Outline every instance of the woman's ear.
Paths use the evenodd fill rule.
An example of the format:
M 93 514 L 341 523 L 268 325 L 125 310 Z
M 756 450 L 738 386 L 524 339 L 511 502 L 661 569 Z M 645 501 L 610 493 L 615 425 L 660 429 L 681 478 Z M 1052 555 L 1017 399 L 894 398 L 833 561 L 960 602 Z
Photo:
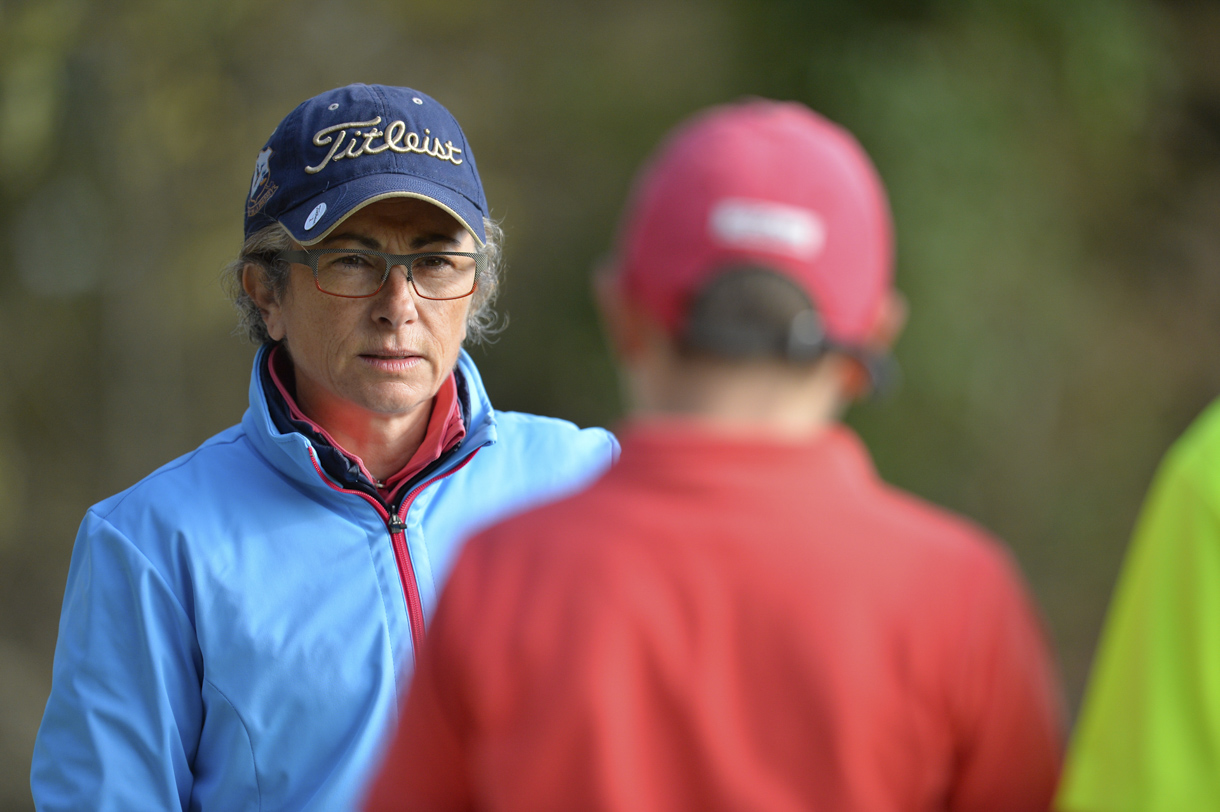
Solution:
M 281 303 L 268 283 L 265 270 L 256 263 L 249 262 L 243 267 L 242 278 L 242 287 L 258 307 L 268 334 L 275 341 L 281 341 L 286 334 Z

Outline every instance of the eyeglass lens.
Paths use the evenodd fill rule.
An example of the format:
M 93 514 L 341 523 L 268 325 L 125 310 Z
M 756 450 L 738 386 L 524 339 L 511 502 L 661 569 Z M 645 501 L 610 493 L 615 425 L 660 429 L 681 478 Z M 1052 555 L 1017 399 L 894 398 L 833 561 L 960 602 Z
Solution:
M 368 296 L 376 293 L 387 277 L 387 258 L 381 255 L 350 250 L 324 249 L 316 252 L 316 275 L 318 286 L 324 291 L 337 295 L 353 297 Z M 413 255 L 410 261 L 410 276 L 416 291 L 420 296 L 436 299 L 460 298 L 470 294 L 474 287 L 477 267 L 475 256 L 442 253 Z

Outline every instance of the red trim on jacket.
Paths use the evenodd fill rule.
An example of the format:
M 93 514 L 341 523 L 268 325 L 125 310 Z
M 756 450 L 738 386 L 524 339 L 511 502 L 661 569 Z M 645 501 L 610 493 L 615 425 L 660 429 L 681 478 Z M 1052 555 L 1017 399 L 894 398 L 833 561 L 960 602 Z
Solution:
M 279 366 L 292 363 L 285 352 L 282 356 L 278 345 L 271 350 L 268 367 L 272 381 L 283 398 L 293 419 L 306 423 L 330 444 L 358 465 L 361 472 L 376 488 L 387 504 L 391 504 L 401 486 L 461 441 L 466 433 L 459 402 L 455 377 L 452 371 L 442 383 L 433 401 L 430 417 L 423 440 L 409 461 L 396 473 L 381 482 L 372 475 L 360 457 L 344 448 L 326 429 L 306 415 L 299 407 L 284 381 Z
M 429 485 L 463 468 L 473 457 L 477 450 L 455 467 L 420 484 L 406 497 L 396 513 L 387 509 L 399 491 L 419 473 L 459 443 L 466 435 L 457 391 L 455 375 L 451 371 L 434 397 L 428 423 L 423 440 L 407 464 L 383 483 L 374 478 L 359 457 L 343 448 L 323 427 L 304 414 L 289 391 L 277 367 L 281 363 L 291 363 L 286 355 L 280 358 L 278 346 L 271 350 L 268 367 L 273 382 L 286 404 L 293 419 L 306 423 L 331 445 L 359 465 L 362 475 L 375 485 L 386 504 L 381 504 L 369 494 L 340 486 L 327 477 L 312 446 L 310 456 L 316 471 L 332 489 L 361 497 L 374 507 L 389 532 L 406 604 L 414 655 L 418 656 L 425 637 L 425 621 L 417 578 L 406 539 L 406 516 L 416 497 Z

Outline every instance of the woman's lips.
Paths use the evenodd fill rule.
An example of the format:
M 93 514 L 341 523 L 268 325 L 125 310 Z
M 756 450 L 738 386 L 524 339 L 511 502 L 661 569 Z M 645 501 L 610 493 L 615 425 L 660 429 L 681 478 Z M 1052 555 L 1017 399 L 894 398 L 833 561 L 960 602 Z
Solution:
M 365 364 L 374 369 L 385 372 L 398 372 L 410 369 L 424 361 L 421 356 L 408 353 L 369 353 L 359 356 Z

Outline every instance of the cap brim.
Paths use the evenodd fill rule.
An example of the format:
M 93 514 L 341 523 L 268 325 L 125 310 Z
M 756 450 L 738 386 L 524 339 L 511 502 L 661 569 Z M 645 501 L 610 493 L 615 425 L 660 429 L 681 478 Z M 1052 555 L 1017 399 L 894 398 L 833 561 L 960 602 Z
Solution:
M 312 246 L 324 239 L 345 219 L 366 206 L 384 199 L 405 197 L 423 200 L 436 206 L 451 215 L 469 231 L 481 248 L 485 245 L 486 237 L 481 210 L 464 196 L 443 185 L 405 174 L 384 173 L 355 178 L 345 183 L 329 188 L 281 215 L 278 220 L 301 246 Z

